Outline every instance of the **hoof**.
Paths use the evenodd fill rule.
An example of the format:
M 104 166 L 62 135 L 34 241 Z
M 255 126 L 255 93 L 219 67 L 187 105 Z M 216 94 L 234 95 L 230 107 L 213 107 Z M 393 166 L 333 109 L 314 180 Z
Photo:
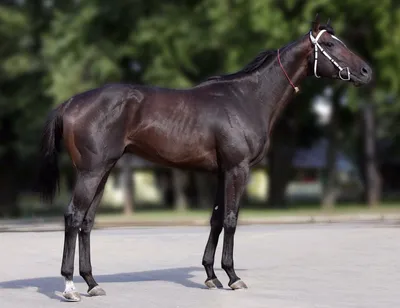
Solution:
M 88 291 L 89 296 L 102 296 L 106 295 L 106 293 L 101 287 L 97 286 L 95 286 L 95 287 Z
M 248 288 L 246 284 L 241 280 L 237 280 L 237 281 L 231 284 L 230 287 L 231 289 L 235 290 L 242 289 L 246 289 Z
M 223 288 L 223 286 L 221 282 L 216 278 L 212 279 L 210 279 L 205 281 L 205 285 L 210 289 L 218 289 Z
M 79 302 L 81 300 L 81 296 L 80 296 L 79 292 L 75 291 L 71 291 L 69 292 L 63 292 L 63 295 L 66 300 L 70 302 Z

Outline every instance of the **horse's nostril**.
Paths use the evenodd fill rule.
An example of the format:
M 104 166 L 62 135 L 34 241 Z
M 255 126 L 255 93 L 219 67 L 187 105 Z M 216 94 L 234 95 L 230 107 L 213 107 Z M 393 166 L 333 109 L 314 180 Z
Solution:
M 368 68 L 364 67 L 362 67 L 361 72 L 363 75 L 368 76 L 369 75 L 369 71 Z

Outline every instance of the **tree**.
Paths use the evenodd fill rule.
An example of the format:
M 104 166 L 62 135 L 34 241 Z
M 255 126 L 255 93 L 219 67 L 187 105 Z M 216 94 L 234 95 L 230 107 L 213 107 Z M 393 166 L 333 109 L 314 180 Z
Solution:
M 396 104 L 385 104 L 390 98 L 398 97 L 400 86 L 400 80 L 397 76 L 400 68 L 400 56 L 396 51 L 399 47 L 399 41 L 394 39 L 399 30 L 400 16 L 400 9 L 397 1 L 383 0 L 377 6 L 374 0 L 363 1 L 359 0 L 329 2 L 322 0 L 316 0 L 303 5 L 303 17 L 313 15 L 318 11 L 321 16 L 326 16 L 331 18 L 337 34 L 342 39 L 354 50 L 368 61 L 374 69 L 374 81 L 368 88 L 356 89 L 352 87 L 347 87 L 346 94 L 348 105 L 340 108 L 350 110 L 354 113 L 363 112 L 363 117 L 366 121 L 362 127 L 370 129 L 374 122 L 378 124 L 373 128 L 374 132 L 361 131 L 359 137 L 364 136 L 363 141 L 358 148 L 353 145 L 353 152 L 357 152 L 360 148 L 363 152 L 358 155 L 360 159 L 361 173 L 369 176 L 363 176 L 366 196 L 365 201 L 370 205 L 376 204 L 379 200 L 381 185 L 380 187 L 379 163 L 375 154 L 376 138 L 389 137 L 394 139 L 396 135 L 395 130 L 388 129 L 388 123 L 395 123 L 399 113 L 399 109 Z M 286 4 L 291 2 L 293 6 L 300 5 L 301 1 L 282 1 Z M 347 133 L 343 128 L 348 127 L 348 123 L 339 127 L 339 133 Z M 365 153 L 367 147 L 369 154 Z
M 400 64 L 399 54 L 394 51 L 399 47 L 399 41 L 394 39 L 400 20 L 399 7 L 396 1 L 384 0 L 377 6 L 375 1 L 358 1 L 354 0 L 332 4 L 327 10 L 337 13 L 341 26 L 339 30 L 350 46 L 371 63 L 374 69 L 374 82 L 365 90 L 349 89 L 349 102 L 351 107 L 362 112 L 363 123 L 359 138 L 363 140 L 359 148 L 363 151 L 357 156 L 362 159 L 359 163 L 363 176 L 365 191 L 365 201 L 371 206 L 376 205 L 380 198 L 381 182 L 379 172 L 379 164 L 376 154 L 376 138 L 382 137 L 389 134 L 393 139 L 396 133 L 383 129 L 373 123 L 379 123 L 379 118 L 375 119 L 379 114 L 386 113 L 385 122 L 391 122 L 399 113 L 399 108 L 394 104 L 387 107 L 384 103 L 391 95 L 398 96 L 400 87 L 400 81 L 397 75 Z M 347 13 L 340 16 L 341 11 Z M 390 114 L 386 112 L 390 109 Z M 356 10 L 352 9 L 357 6 Z
M 327 126 L 327 131 L 326 135 L 329 142 L 327 149 L 326 158 L 325 178 L 325 182 L 323 186 L 323 194 L 321 203 L 323 208 L 329 210 L 333 208 L 335 204 L 337 196 L 337 184 L 338 178 L 337 161 L 339 145 L 340 114 L 340 100 L 342 96 L 343 92 L 343 87 L 334 88 L 331 98 L 331 103 L 332 109 L 331 114 L 331 118 Z
M 16 1 L 8 1 L 0 6 L 0 39 L 5 42 L 0 49 L 0 137 L 1 141 L 0 148 L 0 188 L 0 216 L 17 215 L 19 211 L 18 206 L 18 197 L 20 193 L 32 184 L 32 177 L 33 169 L 32 158 L 35 158 L 37 140 L 41 127 L 41 119 L 47 111 L 49 100 L 42 90 L 44 85 L 44 78 L 45 72 L 42 65 L 42 59 L 40 54 L 41 44 L 41 35 L 45 28 L 45 23 L 41 22 L 46 14 L 41 1 L 34 1 L 22 4 Z
M 0 39 L 5 42 L 0 49 L 0 162 L 2 166 L 0 173 L 0 215 L 8 215 L 15 211 L 19 193 L 33 184 L 34 161 L 43 123 L 49 108 L 82 91 L 110 82 L 149 83 L 162 86 L 188 87 L 212 75 L 236 71 L 252 59 L 262 49 L 275 49 L 308 32 L 311 21 L 317 12 L 326 18 L 330 17 L 338 36 L 372 64 L 375 72 L 375 82 L 368 91 L 347 86 L 344 92 L 347 104 L 339 107 L 340 125 L 337 130 L 340 146 L 358 112 L 368 115 L 368 110 L 374 110 L 375 135 L 361 133 L 366 137 L 392 139 L 395 148 L 400 131 L 397 124 L 400 117 L 400 109 L 396 103 L 400 87 L 400 80 L 397 76 L 400 69 L 399 43 L 400 8 L 395 0 L 381 0 L 377 6 L 375 0 L 328 1 L 264 0 L 180 0 L 173 2 L 151 0 L 111 2 L 107 0 L 68 1 L 56 0 L 52 1 L 38 0 L 27 1 L 3 0 L 0 7 Z M 272 206 L 284 205 L 286 187 L 291 178 L 290 161 L 297 146 L 310 144 L 320 133 L 310 106 L 312 99 L 326 87 L 324 81 L 314 79 L 305 83 L 295 101 L 289 104 L 273 132 L 269 159 L 272 194 L 268 203 Z M 369 203 L 373 198 L 379 199 L 379 181 L 373 180 L 379 177 L 379 159 L 364 159 L 360 154 L 363 170 L 375 170 L 371 177 L 365 177 Z M 346 140 L 353 152 L 357 151 L 353 137 Z M 66 166 L 69 161 L 65 154 L 62 159 Z M 375 144 L 374 140 L 368 139 L 369 146 Z

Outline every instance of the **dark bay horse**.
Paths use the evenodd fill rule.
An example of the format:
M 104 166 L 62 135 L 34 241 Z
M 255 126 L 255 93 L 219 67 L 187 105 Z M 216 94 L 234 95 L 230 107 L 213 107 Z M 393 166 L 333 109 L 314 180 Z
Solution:
M 214 272 L 214 257 L 220 233 L 224 228 L 222 267 L 229 277 L 229 286 L 233 289 L 247 288 L 245 283 L 235 274 L 233 257 L 234 237 L 237 224 L 240 199 L 247 182 L 250 168 L 261 160 L 266 154 L 273 124 L 289 100 L 295 95 L 302 80 L 308 76 L 347 80 L 358 86 L 370 83 L 372 70 L 364 61 L 349 50 L 335 35 L 331 24 L 320 25 L 318 17 L 312 22 L 310 32 L 280 49 L 261 52 L 256 58 L 240 71 L 227 75 L 213 77 L 189 89 L 174 89 L 128 84 L 111 84 L 76 95 L 51 111 L 44 129 L 41 148 L 42 154 L 40 184 L 40 192 L 45 199 L 51 202 L 57 190 L 59 177 L 57 157 L 62 139 L 76 171 L 76 185 L 65 215 L 65 234 L 61 274 L 65 279 L 64 298 L 73 301 L 79 301 L 80 297 L 73 284 L 74 260 L 76 240 L 79 236 L 79 273 L 87 283 L 89 295 L 94 296 L 106 294 L 93 278 L 90 254 L 90 233 L 94 223 L 95 214 L 111 169 L 124 153 L 132 153 L 165 166 L 214 172 L 218 178 L 217 194 L 210 221 L 211 229 L 202 262 L 207 275 L 205 284 L 210 288 L 223 287 Z

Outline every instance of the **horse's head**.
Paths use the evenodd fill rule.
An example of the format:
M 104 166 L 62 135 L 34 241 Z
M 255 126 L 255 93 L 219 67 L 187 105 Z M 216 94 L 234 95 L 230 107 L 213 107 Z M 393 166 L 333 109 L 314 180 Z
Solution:
M 359 86 L 364 85 L 370 82 L 372 77 L 372 70 L 368 64 L 358 56 L 353 53 L 341 40 L 334 35 L 334 31 L 329 22 L 325 25 L 320 25 L 318 14 L 316 18 L 312 23 L 312 27 L 309 35 L 311 43 L 314 49 L 310 56 L 309 65 L 310 73 L 318 77 L 334 78 L 353 82 L 354 85 Z

